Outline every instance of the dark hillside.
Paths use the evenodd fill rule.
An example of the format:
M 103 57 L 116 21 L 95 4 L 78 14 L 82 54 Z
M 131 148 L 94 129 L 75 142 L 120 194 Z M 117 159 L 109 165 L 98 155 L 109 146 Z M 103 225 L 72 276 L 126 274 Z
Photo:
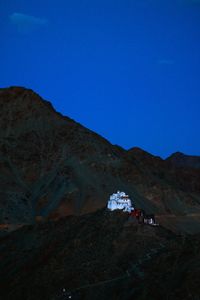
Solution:
M 200 225 L 199 219 L 200 205 L 200 171 L 189 168 L 185 170 L 176 168 L 167 162 L 140 149 L 136 148 L 126 151 L 119 147 L 111 144 L 105 139 L 67 117 L 63 116 L 55 111 L 50 102 L 44 100 L 31 90 L 19 87 L 13 87 L 5 89 L 0 89 L 0 205 L 0 228 L 6 228 L 11 229 L 43 219 L 58 219 L 67 215 L 78 215 L 94 211 L 106 205 L 109 195 L 118 190 L 122 190 L 129 194 L 135 206 L 143 209 L 147 212 L 153 212 L 161 216 L 160 222 L 168 226 L 176 227 L 177 219 L 184 216 L 189 217 L 192 224 L 189 229 L 193 232 L 199 231 Z M 174 218 L 169 222 L 165 215 L 171 214 Z M 182 223 L 180 231 L 185 229 Z
M 134 299 L 151 299 L 190 299 L 199 295 L 199 269 L 198 265 L 200 240 L 195 236 L 184 237 L 175 235 L 171 232 L 161 227 L 153 227 L 146 225 L 139 225 L 129 218 L 126 213 L 118 212 L 111 213 L 103 209 L 93 213 L 79 217 L 73 216 L 54 222 L 26 226 L 1 240 L 0 253 L 0 275 L 1 281 L 0 285 L 1 299 L 6 300 L 24 300 L 67 299 L 63 296 L 62 289 L 64 288 L 72 293 L 74 299 Z

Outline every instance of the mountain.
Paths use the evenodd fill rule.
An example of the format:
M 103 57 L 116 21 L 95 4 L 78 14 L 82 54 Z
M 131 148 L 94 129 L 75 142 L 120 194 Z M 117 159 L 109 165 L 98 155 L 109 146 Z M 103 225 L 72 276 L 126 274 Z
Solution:
M 143 196 L 139 194 L 133 184 L 127 180 L 126 171 L 125 151 L 118 147 L 111 145 L 108 141 L 77 123 L 69 118 L 63 116 L 55 111 L 49 102 L 43 100 L 33 91 L 18 87 L 12 87 L 7 89 L 0 89 L 0 123 L 1 127 L 0 164 L 1 173 L 0 202 L 1 211 L 0 216 L 1 223 L 28 223 L 35 220 L 36 216 L 45 217 L 50 216 L 56 218 L 71 214 L 78 214 L 93 211 L 105 205 L 109 195 L 118 189 L 127 190 L 137 204 L 151 210 L 151 203 L 145 203 Z
M 166 159 L 169 162 L 173 165 L 177 167 L 186 168 L 193 168 L 200 169 L 200 156 L 193 156 L 184 154 L 180 152 L 175 152 L 177 153 L 174 153 Z
M 71 119 L 63 116 L 55 111 L 50 102 L 44 100 L 31 90 L 19 87 L 0 89 L 0 177 L 0 227 L 5 228 L 19 227 L 24 224 L 31 224 L 38 220 L 55 220 L 68 215 L 79 215 L 95 211 L 106 206 L 109 195 L 118 190 L 122 190 L 129 194 L 135 206 L 142 208 L 147 212 L 156 214 L 160 223 L 175 231 L 200 232 L 200 170 L 190 168 L 183 170 L 175 167 L 170 163 L 152 155 L 138 148 L 134 148 L 127 151 L 118 146 L 111 144 L 105 139 Z
M 200 260 L 199 248 L 200 244 L 199 235 L 187 236 L 174 234 L 161 226 L 155 227 L 137 223 L 126 213 L 116 211 L 112 212 L 102 209 L 92 213 L 80 216 L 71 216 L 54 221 L 25 226 L 0 240 L 0 299 L 5 300 L 50 300 L 78 299 L 85 300 L 97 300 L 104 299 L 117 300 L 121 299 L 138 300 L 148 299 L 153 300 L 167 300 L 198 299 L 200 292 L 199 278 L 200 274 L 199 264 Z
M 110 143 L 105 139 L 71 119 L 56 112 L 50 102 L 44 100 L 33 91 L 20 87 L 0 89 L 0 279 L 0 300 L 62 300 L 67 299 L 96 300 L 105 299 L 166 300 L 199 299 L 200 291 L 199 272 L 200 222 L 200 169 L 192 167 L 177 167 L 170 159 L 164 160 L 136 147 L 126 150 Z M 108 211 L 105 206 L 110 195 L 120 189 L 129 194 L 134 206 L 143 209 L 148 213 L 154 213 L 159 226 L 151 226 L 137 223 L 135 218 L 121 211 Z

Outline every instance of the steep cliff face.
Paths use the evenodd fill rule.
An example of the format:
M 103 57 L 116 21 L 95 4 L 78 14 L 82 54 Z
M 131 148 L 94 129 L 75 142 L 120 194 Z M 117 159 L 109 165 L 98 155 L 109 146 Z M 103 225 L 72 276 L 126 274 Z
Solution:
M 105 139 L 77 123 L 71 119 L 63 116 L 55 111 L 50 102 L 44 100 L 31 90 L 18 87 L 12 87 L 5 89 L 0 89 L 0 174 L 0 223 L 6 224 L 34 222 L 38 218 L 58 218 L 71 214 L 81 214 L 93 211 L 106 205 L 109 195 L 119 189 L 129 194 L 134 203 L 135 207 L 140 207 L 149 212 L 154 212 L 162 214 L 174 214 L 181 215 L 200 210 L 200 191 L 199 170 L 183 172 L 178 170 L 166 162 L 143 151 L 134 150 L 126 151 L 119 147 L 111 144 Z

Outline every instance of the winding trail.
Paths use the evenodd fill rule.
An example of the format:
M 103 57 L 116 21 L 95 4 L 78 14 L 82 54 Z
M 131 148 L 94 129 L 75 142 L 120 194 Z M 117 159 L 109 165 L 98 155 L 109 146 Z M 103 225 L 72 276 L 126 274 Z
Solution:
M 133 263 L 122 275 L 114 278 L 103 281 L 101 281 L 94 283 L 84 285 L 80 286 L 79 287 L 72 290 L 70 290 L 64 289 L 68 292 L 57 295 L 56 299 L 62 300 L 67 299 L 71 299 L 69 295 L 72 295 L 81 290 L 90 288 L 102 285 L 110 284 L 111 283 L 120 280 L 127 279 L 135 275 L 141 279 L 145 278 L 144 277 L 144 273 L 140 270 L 140 266 L 145 262 L 149 261 L 150 260 L 165 249 L 165 245 L 161 243 L 160 242 L 159 247 L 153 248 L 150 249 L 149 252 L 144 255 L 144 257 L 139 259 L 137 263 Z

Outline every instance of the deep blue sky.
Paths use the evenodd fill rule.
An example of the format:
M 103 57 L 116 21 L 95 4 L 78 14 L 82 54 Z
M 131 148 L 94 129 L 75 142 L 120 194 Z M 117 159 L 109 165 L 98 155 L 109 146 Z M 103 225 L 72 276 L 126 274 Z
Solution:
M 72 118 L 105 137 L 114 144 L 118 144 L 127 149 L 133 146 L 138 146 L 154 154 L 165 157 L 177 150 L 189 154 L 200 155 L 200 1 L 196 0 L 56 0 L 0 0 L 0 86 L 5 87 L 13 85 L 25 86 L 34 90 L 44 98 L 51 101 L 57 111 Z

